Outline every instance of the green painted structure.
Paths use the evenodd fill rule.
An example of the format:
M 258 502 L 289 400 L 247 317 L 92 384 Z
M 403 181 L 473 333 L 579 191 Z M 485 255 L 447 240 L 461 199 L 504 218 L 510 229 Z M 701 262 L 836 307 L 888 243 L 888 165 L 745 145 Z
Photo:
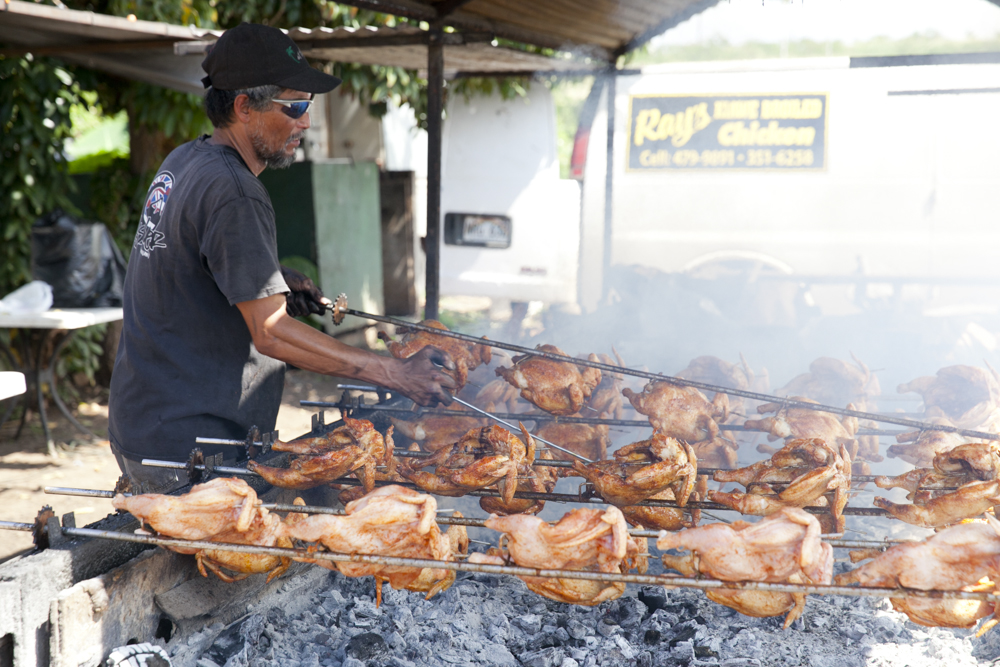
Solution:
M 300 256 L 317 264 L 321 290 L 332 298 L 344 291 L 352 308 L 379 314 L 384 312 L 379 169 L 375 163 L 344 160 L 325 160 L 317 162 L 299 162 L 284 170 L 265 170 L 259 177 L 269 192 L 276 215 L 279 257 Z

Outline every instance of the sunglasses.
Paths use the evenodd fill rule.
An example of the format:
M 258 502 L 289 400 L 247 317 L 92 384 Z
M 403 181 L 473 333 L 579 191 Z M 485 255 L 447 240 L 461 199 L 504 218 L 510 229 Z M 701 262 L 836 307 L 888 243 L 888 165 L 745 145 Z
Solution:
M 314 101 L 313 99 L 305 100 L 293 100 L 293 101 L 277 99 L 272 99 L 272 101 L 282 106 L 281 112 L 292 119 L 298 119 L 308 112 Z

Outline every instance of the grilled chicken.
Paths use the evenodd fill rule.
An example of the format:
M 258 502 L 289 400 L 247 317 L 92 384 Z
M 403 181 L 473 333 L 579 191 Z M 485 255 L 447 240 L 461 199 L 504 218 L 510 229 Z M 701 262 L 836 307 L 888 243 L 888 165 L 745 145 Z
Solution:
M 334 429 L 325 435 L 311 438 L 302 438 L 289 442 L 278 441 L 272 445 L 272 450 L 299 455 L 317 455 L 351 446 L 359 446 L 369 451 L 378 459 L 382 459 L 384 455 L 384 442 L 381 435 L 370 421 L 343 417 L 344 424 Z
M 316 515 L 285 523 L 284 534 L 292 539 L 319 543 L 331 551 L 344 554 L 361 554 L 442 560 L 454 560 L 452 538 L 441 533 L 436 522 L 437 503 L 433 497 L 396 485 L 381 487 L 361 498 L 346 505 L 346 516 Z M 302 558 L 302 562 L 312 562 L 350 577 L 374 575 L 379 593 L 382 582 L 387 581 L 396 589 L 409 589 L 412 585 L 428 592 L 427 599 L 447 588 L 454 579 L 454 574 L 447 570 L 438 568 L 428 569 L 360 563 L 334 563 L 330 561 Z
M 392 436 L 394 427 L 388 427 L 384 438 L 369 421 L 346 418 L 342 433 L 350 436 L 354 443 L 313 456 L 303 455 L 291 461 L 288 468 L 277 468 L 260 464 L 253 460 L 248 462 L 247 469 L 258 474 L 271 484 L 278 487 L 298 490 L 314 488 L 331 482 L 354 471 L 368 493 L 373 489 L 376 478 L 376 465 L 381 464 L 386 466 L 390 477 L 395 473 L 395 460 L 392 455 L 394 446 Z
M 801 396 L 826 405 L 841 405 L 852 404 L 856 410 L 869 411 L 875 410 L 873 399 L 882 393 L 878 380 L 865 364 L 852 354 L 853 364 L 837 359 L 826 357 L 819 358 L 810 364 L 810 371 L 795 378 L 775 393 L 779 396 Z M 860 457 L 870 461 L 878 462 L 884 460 L 879 451 L 878 436 L 861 436 L 857 438 L 857 451 L 852 451 L 852 458 L 856 460 Z M 876 428 L 877 424 L 873 422 L 865 422 L 862 426 L 869 428 Z
M 779 403 L 760 404 L 757 409 L 761 413 L 775 412 L 774 416 L 756 420 L 747 420 L 744 425 L 748 428 L 759 429 L 769 434 L 767 439 L 772 441 L 781 438 L 790 438 L 794 439 L 811 438 L 820 439 L 834 447 L 844 444 L 850 449 L 857 446 L 855 435 L 858 429 L 857 419 L 853 417 L 844 417 L 841 421 L 833 414 L 804 408 L 786 407 Z M 792 400 L 808 403 L 817 402 L 801 396 L 794 396 Z M 848 409 L 853 409 L 854 405 L 847 405 Z M 769 451 L 761 446 L 760 451 Z
M 528 443 L 528 447 L 512 433 L 498 426 L 476 428 L 469 431 L 456 443 L 449 448 L 443 448 L 427 459 L 410 459 L 399 466 L 398 471 L 401 476 L 429 493 L 448 496 L 462 496 L 471 491 L 497 485 L 504 503 L 511 503 L 518 484 L 518 469 L 525 461 L 534 459 L 534 441 L 521 424 L 521 429 Z M 429 473 L 418 468 L 436 466 L 435 472 Z
M 670 487 L 679 505 L 683 507 L 693 491 L 697 475 L 697 458 L 692 447 L 655 431 L 651 438 L 625 446 L 614 453 L 614 461 L 598 461 L 587 465 L 575 460 L 572 466 L 576 472 L 594 485 L 604 500 L 619 507 L 625 507 L 642 501 Z
M 569 362 L 560 362 L 532 355 L 521 355 L 513 358 L 514 365 L 510 368 L 498 367 L 495 373 L 520 390 L 522 397 L 541 409 L 554 415 L 569 416 L 578 413 L 603 378 L 600 370 L 575 365 Z M 552 345 L 540 345 L 536 349 L 553 354 L 566 355 L 563 351 Z M 599 360 L 596 355 L 591 354 L 589 358 L 593 361 Z
M 149 494 L 127 497 L 120 494 L 113 499 L 113 507 L 127 511 L 155 530 L 160 535 L 179 539 L 212 541 L 270 547 L 292 547 L 291 541 L 281 535 L 281 518 L 258 506 L 256 492 L 242 480 L 231 478 L 221 478 L 193 487 L 189 493 L 179 496 Z M 268 582 L 284 573 L 290 564 L 290 559 L 274 556 L 240 553 L 218 549 L 204 550 L 179 547 L 165 547 L 182 554 L 195 555 L 200 573 L 205 577 L 210 570 L 225 582 L 233 582 L 255 573 L 269 573 Z
M 877 476 L 875 485 L 882 489 L 905 488 L 913 504 L 899 504 L 877 496 L 872 502 L 905 522 L 924 527 L 940 527 L 979 515 L 1000 501 L 1000 442 L 980 442 L 961 445 L 936 455 L 933 460 L 933 468 L 916 469 L 895 477 Z M 936 491 L 933 487 L 944 487 Z
M 718 393 L 711 404 L 700 391 L 694 388 L 681 386 L 662 381 L 654 381 L 647 384 L 641 393 L 637 393 L 625 387 L 623 393 L 638 412 L 648 417 L 653 428 L 668 436 L 692 443 L 715 438 L 719 435 L 718 422 L 724 421 L 728 414 L 728 396 Z
M 481 364 L 489 364 L 491 357 L 491 348 L 487 345 L 475 344 L 445 336 L 399 327 L 396 332 L 403 335 L 400 341 L 392 341 L 384 332 L 379 332 L 379 337 L 386 343 L 391 355 L 398 359 L 408 358 L 428 346 L 447 352 L 455 363 L 456 367 L 453 372 L 442 368 L 442 372 L 451 375 L 457 383 L 457 389 L 461 389 L 466 384 L 469 372 Z M 449 329 L 437 320 L 423 320 L 420 325 L 446 331 Z
M 802 396 L 826 405 L 844 405 L 851 402 L 861 410 L 868 410 L 872 399 L 882 392 L 877 378 L 864 363 L 852 354 L 853 364 L 837 359 L 828 357 L 818 358 L 810 364 L 809 372 L 796 377 L 774 393 L 779 396 Z
M 639 505 L 633 505 L 621 508 L 624 517 L 629 524 L 645 529 L 674 531 L 697 526 L 700 519 L 700 509 L 680 509 Z M 650 496 L 647 500 L 653 500 L 677 502 L 673 489 L 669 487 L 654 495 Z M 695 493 L 691 496 L 696 500 L 700 499 L 699 493 Z
M 550 493 L 554 491 L 558 479 L 557 468 L 545 465 L 533 465 L 530 456 L 533 445 L 529 445 L 528 450 L 529 454 L 518 467 L 517 473 L 518 477 L 517 492 L 544 493 Z M 489 514 L 503 515 L 520 514 L 537 514 L 544 508 L 545 502 L 539 499 L 513 498 L 509 503 L 499 497 L 482 497 L 479 502 L 481 508 Z M 548 449 L 540 452 L 538 459 L 545 460 L 553 460 L 552 454 Z
M 590 509 L 571 510 L 553 526 L 536 517 L 523 515 L 492 517 L 485 522 L 487 527 L 504 533 L 501 544 L 505 541 L 508 558 L 519 566 L 548 569 L 568 569 L 595 572 L 622 573 L 634 566 L 645 572 L 644 550 L 628 533 L 627 525 L 620 510 L 611 506 L 605 511 Z M 621 597 L 626 584 L 559 578 L 521 577 L 532 592 L 560 602 L 590 606 Z M 502 548 L 489 554 L 472 554 L 469 563 L 505 564 Z
M 483 385 L 474 398 L 474 404 L 488 412 L 515 412 L 519 395 L 518 388 L 509 384 L 503 377 L 498 377 Z
M 659 550 L 684 549 L 692 552 L 687 556 L 662 555 L 664 566 L 689 577 L 703 575 L 726 581 L 749 581 L 806 584 L 829 584 L 832 576 L 833 548 L 820 540 L 820 523 L 802 509 L 786 508 L 754 524 L 738 521 L 731 525 L 715 524 L 665 534 L 657 540 Z M 802 614 L 805 604 L 805 594 L 728 590 L 706 590 L 708 598 L 750 616 L 775 616 L 786 612 L 785 629 Z
M 831 511 L 830 532 L 841 532 L 844 527 L 842 512 L 847 502 L 851 480 L 851 458 L 845 447 L 841 445 L 838 451 L 818 439 L 798 439 L 790 441 L 769 460 L 756 463 L 741 469 L 729 471 L 716 471 L 713 476 L 716 482 L 737 482 L 745 487 L 747 493 L 710 491 L 707 498 L 744 514 L 765 516 L 781 511 L 784 507 L 829 506 Z M 833 503 L 828 502 L 822 497 L 830 491 L 834 492 Z M 784 489 L 773 489 L 772 484 L 783 484 Z
M 754 383 L 755 376 L 745 358 L 741 355 L 741 364 L 732 364 L 717 357 L 705 355 L 694 359 L 686 368 L 675 374 L 676 377 L 734 389 L 749 390 Z M 729 396 L 729 405 L 730 413 L 744 413 L 744 398 Z
M 836 577 L 837 585 L 859 583 L 864 586 L 924 590 L 994 591 L 994 582 L 1000 574 L 1000 522 L 986 514 L 986 522 L 965 523 L 942 530 L 920 542 L 895 545 L 866 564 Z M 990 602 L 975 600 L 941 600 L 917 598 L 891 598 L 893 609 L 907 615 L 913 622 L 924 626 L 972 628 L 979 619 L 994 615 L 994 605 Z M 981 636 L 998 621 L 995 616 L 983 625 L 976 636 Z
M 440 579 L 440 569 L 434 568 L 423 568 L 419 577 L 407 586 L 407 590 L 428 593 L 428 599 L 438 592 L 445 590 L 450 587 L 455 580 L 457 572 L 450 569 L 444 579 Z M 466 527 L 462 525 L 451 525 L 445 534 L 449 544 L 449 550 L 452 557 L 447 560 L 453 560 L 460 557 L 464 557 L 468 554 L 469 540 Z M 453 518 L 461 518 L 464 516 L 456 510 L 452 515 Z M 381 590 L 377 592 L 380 604 Z
M 423 416 L 411 421 L 400 419 L 390 418 L 397 432 L 419 443 L 424 451 L 433 452 L 452 445 L 471 429 L 486 426 L 486 420 L 474 417 L 469 409 L 460 408 L 457 413 L 465 412 L 471 416 L 455 416 L 435 414 Z
M 647 384 L 640 394 L 628 388 L 623 389 L 623 393 L 638 412 L 648 417 L 653 428 L 666 436 L 686 441 L 692 445 L 698 457 L 700 464 L 715 467 L 733 467 L 736 462 L 736 443 L 720 435 L 719 424 L 727 419 L 729 407 L 727 394 L 717 394 L 711 404 L 701 392 L 694 388 L 680 386 L 661 381 L 655 381 Z
M 190 492 L 179 496 L 158 494 L 147 494 L 132 496 L 116 495 L 111 502 L 115 509 L 129 512 L 143 523 L 152 527 L 157 533 L 180 539 L 195 540 L 204 540 L 227 531 L 246 532 L 259 512 L 256 492 L 243 480 L 235 478 L 220 478 L 193 486 Z
M 948 451 L 967 442 L 966 438 L 955 433 L 931 430 L 923 430 L 897 434 L 896 439 L 898 444 L 889 447 L 887 453 L 890 458 L 895 457 L 918 467 L 929 467 L 937 454 Z M 940 417 L 927 419 L 928 423 L 953 426 L 949 419 Z
M 550 422 L 546 422 L 535 431 L 537 436 L 546 440 L 552 442 L 594 461 L 606 458 L 608 446 L 610 442 L 609 427 L 605 425 L 596 425 Z M 556 460 L 579 460 L 571 455 L 556 449 L 549 450 Z
M 619 373 L 603 373 L 600 384 L 595 388 L 586 404 L 588 416 L 597 416 L 601 418 L 622 419 L 624 411 L 621 391 L 624 377 Z M 597 360 L 607 365 L 625 367 L 625 363 L 615 350 L 615 359 L 604 353 L 597 354 Z
M 960 428 L 994 430 L 1000 421 L 1000 376 L 990 367 L 989 372 L 972 366 L 956 365 L 940 369 L 935 376 L 924 376 L 898 386 L 898 393 L 916 392 L 923 397 L 926 416 L 931 417 L 945 417 Z

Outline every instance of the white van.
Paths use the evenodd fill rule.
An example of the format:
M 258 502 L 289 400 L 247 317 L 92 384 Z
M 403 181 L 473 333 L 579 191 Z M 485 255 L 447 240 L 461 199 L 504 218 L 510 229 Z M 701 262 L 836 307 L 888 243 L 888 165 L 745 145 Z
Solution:
M 502 300 L 576 304 L 581 195 L 579 181 L 560 179 L 554 102 L 548 88 L 536 82 L 525 97 L 505 101 L 497 95 L 466 100 L 457 95 L 450 99 L 443 128 L 442 165 L 442 208 L 441 294 L 491 297 Z M 417 175 L 415 210 L 417 242 L 426 232 L 426 133 L 415 131 L 410 109 L 391 110 L 382 123 L 387 170 L 413 170 Z M 416 279 L 422 291 L 424 255 L 417 245 Z M 452 224 L 461 227 L 464 219 L 465 236 L 449 233 Z M 488 228 L 494 235 L 482 235 Z
M 617 78 L 611 266 L 635 265 L 673 274 L 724 271 L 742 265 L 749 272 L 794 276 L 807 283 L 831 285 L 865 275 L 867 289 L 902 290 L 902 283 L 999 282 L 1000 212 L 1000 132 L 995 131 L 1000 112 L 1000 64 L 970 64 L 852 68 L 849 57 L 675 64 L 654 66 Z M 590 134 L 583 194 L 581 304 L 590 309 L 604 296 L 602 272 L 606 154 L 606 103 L 602 100 Z

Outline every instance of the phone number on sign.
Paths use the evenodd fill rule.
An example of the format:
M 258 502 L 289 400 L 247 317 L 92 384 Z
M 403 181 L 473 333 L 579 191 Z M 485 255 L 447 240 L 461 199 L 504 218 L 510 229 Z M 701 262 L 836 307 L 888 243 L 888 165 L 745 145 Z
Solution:
M 769 149 L 750 149 L 738 154 L 733 150 L 681 150 L 670 153 L 664 150 L 652 151 L 643 151 L 640 155 L 640 163 L 645 167 L 700 167 L 704 168 L 719 167 L 808 167 L 814 165 L 814 155 L 811 149 L 792 149 L 773 151 Z

